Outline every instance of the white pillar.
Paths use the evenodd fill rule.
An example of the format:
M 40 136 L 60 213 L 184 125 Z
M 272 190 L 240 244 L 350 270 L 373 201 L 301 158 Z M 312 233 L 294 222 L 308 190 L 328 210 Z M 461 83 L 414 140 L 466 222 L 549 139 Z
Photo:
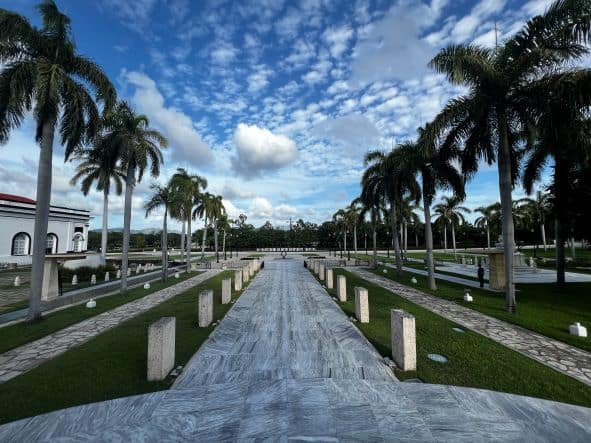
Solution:
M 243 280 L 242 274 L 242 270 L 238 269 L 239 270 L 235 270 L 234 286 L 234 290 L 237 291 L 243 290 L 242 289 L 242 278 Z
M 355 287 L 355 306 L 356 318 L 362 323 L 369 323 L 369 312 L 368 291 L 366 288 L 360 287 Z
M 249 280 L 249 274 L 248 267 L 245 267 L 242 269 L 243 283 L 247 283 Z
M 331 269 L 326 269 L 325 274 L 326 287 L 329 289 L 333 289 L 334 284 L 333 281 L 333 270 Z
M 148 381 L 159 381 L 165 379 L 169 372 L 173 369 L 175 361 L 175 335 L 176 317 L 164 317 L 149 326 L 148 335 L 148 345 L 147 378 Z
M 347 294 L 346 277 L 343 275 L 338 275 L 337 278 L 337 296 L 340 302 L 346 302 L 347 298 Z
M 199 327 L 208 327 L 212 323 L 213 319 L 213 290 L 209 289 L 203 291 L 199 294 L 198 307 L 198 323 Z
M 231 284 L 232 282 L 231 278 L 227 278 L 229 279 L 223 279 L 222 281 L 221 302 L 222 304 L 226 304 L 230 303 L 231 299 Z
M 319 267 L 319 279 L 322 281 L 326 280 L 325 279 L 325 269 L 324 264 L 320 264 Z
M 110 281 L 110 275 L 108 271 L 105 274 L 104 281 L 106 282 Z
M 397 366 L 404 371 L 412 371 L 416 370 L 416 340 L 415 317 L 402 310 L 391 309 L 391 333 L 392 357 Z

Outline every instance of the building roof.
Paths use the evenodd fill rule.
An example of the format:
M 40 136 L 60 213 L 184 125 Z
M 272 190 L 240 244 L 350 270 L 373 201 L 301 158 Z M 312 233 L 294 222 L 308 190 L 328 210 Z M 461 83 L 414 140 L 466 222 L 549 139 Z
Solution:
M 36 201 L 29 198 L 10 194 L 0 193 L 0 200 L 10 201 L 14 202 L 32 204 L 36 204 Z

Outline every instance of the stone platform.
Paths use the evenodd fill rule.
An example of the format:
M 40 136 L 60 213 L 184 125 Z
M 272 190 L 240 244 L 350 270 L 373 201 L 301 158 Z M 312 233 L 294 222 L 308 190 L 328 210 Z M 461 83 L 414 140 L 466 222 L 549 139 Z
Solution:
M 287 441 L 525 441 L 588 441 L 591 437 L 591 410 L 547 401 L 475 389 L 398 382 L 377 353 L 298 260 L 270 260 L 188 365 L 171 390 L 72 408 L 15 422 L 0 428 L 0 441 L 239 441 L 250 440 Z

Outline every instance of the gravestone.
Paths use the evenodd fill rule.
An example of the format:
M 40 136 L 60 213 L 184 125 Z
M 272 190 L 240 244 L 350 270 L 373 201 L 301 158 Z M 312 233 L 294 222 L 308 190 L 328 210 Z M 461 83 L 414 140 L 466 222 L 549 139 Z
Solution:
M 355 306 L 356 318 L 362 323 L 369 323 L 369 312 L 368 289 L 361 287 L 355 287 Z
M 118 279 L 122 278 L 121 277 L 121 270 L 117 270 L 116 277 Z
M 95 285 L 96 283 L 96 275 L 94 274 L 91 275 L 91 279 L 90 281 L 91 285 Z
M 110 281 L 110 274 L 108 271 L 105 273 L 104 280 L 106 282 Z
M 404 371 L 412 371 L 416 370 L 416 340 L 415 317 L 404 311 L 396 309 L 391 309 L 391 335 L 392 357 L 398 367 Z
M 244 267 L 242 270 L 243 283 L 247 283 L 249 280 L 249 272 L 247 267 Z
M 147 381 L 159 381 L 165 379 L 169 372 L 173 369 L 175 361 L 175 337 L 176 317 L 164 317 L 159 320 L 151 324 L 148 331 L 148 346 Z
M 319 267 L 319 279 L 320 281 L 324 281 L 325 279 L 325 269 L 324 264 L 320 264 Z
M 74 274 L 72 278 L 72 285 L 74 285 L 74 286 L 78 284 L 78 278 L 76 274 Z
M 346 302 L 347 298 L 347 297 L 346 288 L 347 290 L 346 281 L 346 277 L 343 275 L 338 275 L 337 278 L 337 298 L 342 302 Z
M 329 289 L 333 289 L 334 284 L 333 281 L 333 270 L 331 269 L 326 269 L 325 273 L 325 277 L 326 287 Z
M 226 304 L 230 303 L 231 299 L 231 284 L 232 282 L 231 278 L 227 278 L 229 279 L 223 279 L 222 281 L 221 302 L 222 304 Z
M 198 323 L 199 327 L 208 327 L 212 323 L 213 319 L 213 290 L 209 289 L 203 291 L 199 294 L 198 305 Z
M 14 285 L 15 287 L 19 287 L 20 285 L 20 276 L 16 276 L 14 280 Z
M 239 270 L 235 270 L 234 286 L 234 290 L 237 291 L 243 290 L 242 289 L 242 270 L 238 269 Z

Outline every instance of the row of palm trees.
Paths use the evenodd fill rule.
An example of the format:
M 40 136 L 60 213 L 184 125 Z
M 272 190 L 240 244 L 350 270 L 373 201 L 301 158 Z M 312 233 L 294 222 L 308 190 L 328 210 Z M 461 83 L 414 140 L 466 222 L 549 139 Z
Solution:
M 391 214 L 390 219 L 397 272 L 402 273 L 400 246 L 396 233 L 399 221 L 397 206 L 407 197 L 418 203 L 422 196 L 425 220 L 431 220 L 430 208 L 438 188 L 453 191 L 453 203 L 459 204 L 465 197 L 464 183 L 475 175 L 481 163 L 497 163 L 499 179 L 500 206 L 505 269 L 513 269 L 515 245 L 512 188 L 520 177 L 520 166 L 523 165 L 522 181 L 526 190 L 530 193 L 549 159 L 553 160 L 553 187 L 556 225 L 557 283 L 564 284 L 564 256 L 565 228 L 568 223 L 568 183 L 574 172 L 589 165 L 590 131 L 589 108 L 591 104 L 591 70 L 573 67 L 574 62 L 589 53 L 588 43 L 591 36 L 591 0 L 558 0 L 544 14 L 530 19 L 519 32 L 492 50 L 471 44 L 449 46 L 438 53 L 429 64 L 438 72 L 444 74 L 451 83 L 463 86 L 467 93 L 450 101 L 432 122 L 419 129 L 417 140 L 399 145 L 390 152 L 369 152 L 365 158 L 366 169 L 361 180 L 362 190 L 360 199 L 375 229 L 380 216 L 380 207 L 387 205 Z M 432 231 L 430 223 L 424 223 L 430 288 L 435 290 Z M 508 312 L 516 312 L 514 272 L 505 272 L 506 300 Z M 450 208 L 438 207 L 442 217 Z

